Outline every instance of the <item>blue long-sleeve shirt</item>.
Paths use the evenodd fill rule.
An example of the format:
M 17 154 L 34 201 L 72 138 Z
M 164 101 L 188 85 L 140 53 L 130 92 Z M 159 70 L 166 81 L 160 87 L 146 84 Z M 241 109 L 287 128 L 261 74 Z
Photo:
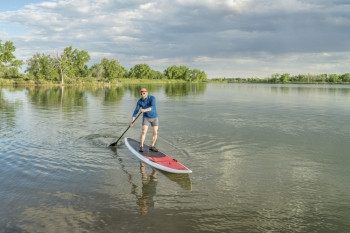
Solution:
M 145 112 L 143 113 L 143 117 L 150 118 L 157 118 L 158 116 L 158 114 L 156 108 L 156 99 L 154 96 L 150 95 L 148 95 L 145 99 L 141 98 L 138 101 L 136 105 L 136 107 L 133 114 L 133 117 L 136 117 L 141 107 L 143 109 L 151 107 L 151 111 Z

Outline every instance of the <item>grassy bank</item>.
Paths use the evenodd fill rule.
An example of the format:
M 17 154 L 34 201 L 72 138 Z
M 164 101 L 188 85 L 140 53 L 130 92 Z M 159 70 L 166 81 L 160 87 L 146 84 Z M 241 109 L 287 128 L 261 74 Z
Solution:
M 188 83 L 188 81 L 176 79 L 133 79 L 127 78 L 119 79 L 112 81 L 97 80 L 94 78 L 80 78 L 82 79 L 71 80 L 67 80 L 64 84 L 64 86 L 70 86 L 93 87 L 115 87 L 124 85 L 137 84 L 141 85 L 146 84 L 169 84 Z M 350 82 L 339 80 L 303 80 L 299 81 L 293 80 L 284 81 L 280 80 L 262 79 L 245 79 L 223 78 L 217 78 L 215 79 L 208 79 L 205 83 L 224 83 L 239 84 L 246 83 L 251 84 L 255 83 L 270 84 L 346 84 L 350 84 Z M 0 86 L 61 86 L 61 82 L 54 81 L 40 80 L 40 81 L 20 79 L 8 79 L 0 78 Z M 200 82 L 191 82 L 194 83 L 202 83 Z
M 64 84 L 64 86 L 82 86 L 86 87 L 91 86 L 100 86 L 107 87 L 120 86 L 124 84 L 155 84 L 178 83 L 186 83 L 186 81 L 182 80 L 155 79 L 120 79 L 112 81 L 107 81 L 97 80 L 93 78 L 85 78 L 83 79 L 72 80 L 68 80 Z M 0 86 L 60 86 L 61 83 L 54 81 L 40 80 L 40 81 L 20 79 L 6 79 L 0 78 Z

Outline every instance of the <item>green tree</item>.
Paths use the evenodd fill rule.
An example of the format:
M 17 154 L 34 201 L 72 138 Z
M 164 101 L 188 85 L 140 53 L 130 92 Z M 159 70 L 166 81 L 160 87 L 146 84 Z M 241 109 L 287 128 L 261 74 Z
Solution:
M 328 80 L 328 82 L 335 83 L 337 83 L 339 79 L 339 76 L 336 74 L 330 74 Z
M 321 75 L 317 75 L 314 80 L 315 82 L 319 82 L 323 83 L 326 82 L 327 78 L 327 74 L 319 74 Z
M 350 82 L 350 73 L 346 73 L 344 74 L 339 77 L 342 82 Z
M 283 83 L 288 83 L 289 81 L 290 75 L 287 73 L 283 74 L 282 74 L 279 79 L 280 82 Z
M 151 70 L 151 74 L 150 74 L 153 80 L 154 79 L 165 79 L 165 75 L 161 72 L 159 71 Z
M 149 65 L 145 64 L 138 64 L 136 65 L 130 69 L 128 76 L 131 78 L 142 79 L 151 79 L 152 77 L 152 71 Z
M 171 79 L 184 80 L 189 81 L 191 78 L 191 71 L 188 67 L 184 66 L 180 66 L 172 65 L 174 66 L 167 67 L 164 72 L 166 78 Z
M 88 71 L 86 64 L 90 59 L 90 56 L 87 51 L 81 50 L 83 51 L 80 51 L 76 49 L 73 49 L 70 45 L 70 47 L 65 48 L 63 53 L 61 57 L 65 64 L 67 72 L 70 76 L 71 77 L 76 77 L 74 78 L 81 77 L 86 77 L 88 73 L 87 71 Z
M 103 72 L 103 67 L 101 63 L 97 63 L 99 64 L 95 64 L 89 68 L 89 75 L 98 79 L 101 79 Z
M 117 60 L 113 59 L 110 60 L 106 58 L 104 58 L 101 60 L 101 64 L 103 68 L 103 70 L 102 75 L 104 79 L 110 81 L 125 77 L 126 72 L 125 68 L 121 66 Z
M 7 41 L 3 44 L 1 43 L 1 39 L 0 41 L 0 60 L 1 64 L 3 64 L 10 63 L 14 61 L 15 57 L 13 53 L 14 52 L 16 48 L 13 44 L 13 42 Z
M 88 68 L 86 64 L 90 59 L 90 55 L 85 51 L 84 50 L 80 51 L 76 49 L 74 49 L 70 46 L 71 47 L 66 47 L 61 55 L 60 54 L 59 56 L 58 51 L 55 56 L 55 64 L 59 71 L 59 73 L 61 77 L 61 84 L 64 84 L 64 78 L 66 77 L 74 79 L 75 78 L 82 77 L 86 77 L 88 74 Z
M 14 54 L 13 53 L 15 52 L 16 48 L 13 43 L 14 42 L 8 41 L 6 41 L 3 45 L 1 39 L 0 42 L 0 77 L 10 78 L 14 78 L 19 76 L 19 74 L 18 69 L 23 65 L 23 61 L 21 60 L 17 60 Z
M 200 69 L 194 69 L 191 71 L 190 80 L 193 81 L 207 81 L 207 76 L 205 72 L 203 71 L 198 70 Z
M 272 73 L 270 80 L 269 79 L 270 83 L 277 83 L 277 79 L 278 80 L 280 75 L 277 73 L 273 74 Z
M 26 72 L 28 72 L 29 76 L 33 76 L 36 80 L 59 80 L 59 73 L 57 67 L 55 67 L 55 62 L 54 58 L 48 55 L 42 54 L 37 53 L 31 58 L 27 60 L 27 67 Z

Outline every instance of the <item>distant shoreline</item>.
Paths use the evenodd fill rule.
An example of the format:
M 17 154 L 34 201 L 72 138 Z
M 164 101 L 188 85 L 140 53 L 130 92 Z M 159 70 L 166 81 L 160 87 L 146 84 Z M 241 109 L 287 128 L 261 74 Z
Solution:
M 40 82 L 36 82 L 32 80 L 26 80 L 18 79 L 20 80 L 12 79 L 8 79 L 0 78 L 0 86 L 92 86 L 111 87 L 120 86 L 124 84 L 155 84 L 178 83 L 187 83 L 186 81 L 182 80 L 161 80 L 153 79 L 155 80 L 149 79 L 120 79 L 113 81 L 109 82 L 87 79 L 89 80 L 80 80 L 69 83 L 61 84 L 57 82 L 50 82 L 44 81 Z M 192 83 L 196 83 L 198 82 L 194 82 Z
M 76 86 L 87 87 L 91 86 L 104 87 L 117 87 L 122 85 L 137 84 L 160 84 L 199 83 L 224 84 L 288 84 L 314 84 L 319 85 L 328 84 L 333 85 L 337 84 L 342 85 L 350 85 L 350 82 L 336 82 L 324 81 L 320 82 L 316 81 L 307 82 L 299 81 L 301 82 L 294 81 L 296 82 L 291 81 L 283 82 L 274 80 L 273 81 L 266 79 L 242 79 L 226 78 L 208 79 L 204 82 L 197 81 L 193 82 L 182 80 L 160 79 L 120 79 L 110 82 L 89 79 L 85 80 L 83 79 L 69 83 L 61 84 L 57 82 L 49 82 L 45 81 L 37 82 L 32 80 L 14 79 L 10 79 L 0 78 L 0 86 L 68 86 Z

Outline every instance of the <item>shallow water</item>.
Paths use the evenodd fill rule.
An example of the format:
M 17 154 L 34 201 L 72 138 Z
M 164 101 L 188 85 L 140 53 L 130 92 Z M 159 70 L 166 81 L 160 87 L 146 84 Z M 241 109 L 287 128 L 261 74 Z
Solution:
M 114 141 L 127 129 L 141 86 L 127 86 L 111 89 L 43 88 L 0 88 L 0 232 L 244 232 L 350 232 L 350 148 L 348 144 L 350 140 L 350 85 L 264 85 L 204 84 L 199 85 L 166 85 L 146 86 L 157 98 L 160 126 L 157 147 L 173 156 L 193 171 L 191 175 L 177 175 L 158 172 L 154 175 L 150 167 L 141 170 L 139 163 L 122 142 L 116 149 L 107 148 L 108 144 Z M 124 136 L 139 138 L 141 119 Z M 149 131 L 147 143 L 151 136 Z

